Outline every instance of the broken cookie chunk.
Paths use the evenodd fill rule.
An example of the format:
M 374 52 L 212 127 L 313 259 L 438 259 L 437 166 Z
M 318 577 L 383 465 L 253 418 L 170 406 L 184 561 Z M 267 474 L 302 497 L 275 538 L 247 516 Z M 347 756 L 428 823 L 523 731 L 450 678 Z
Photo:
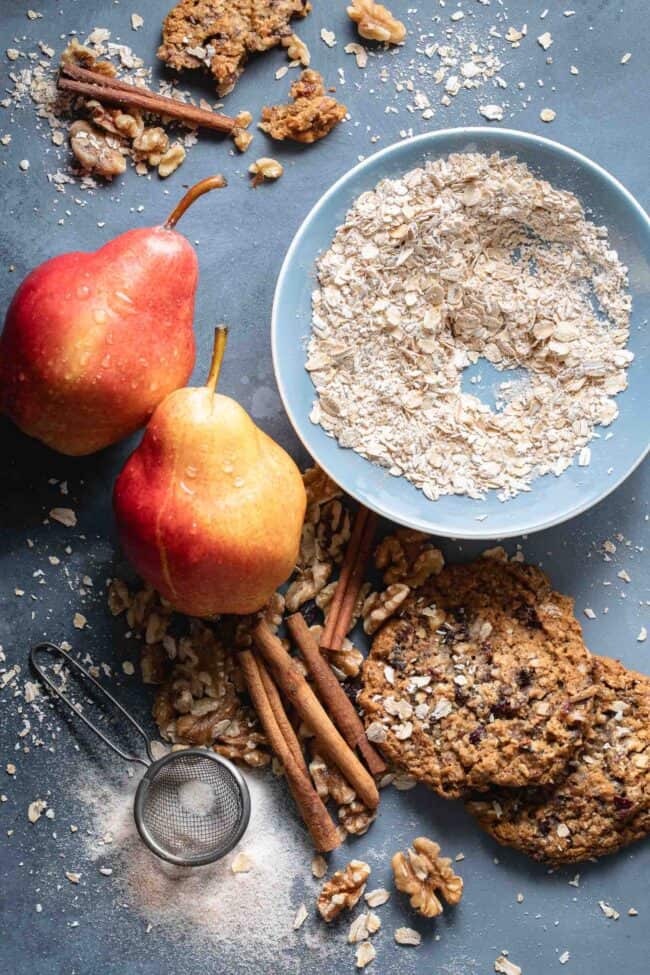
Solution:
M 265 107 L 262 113 L 262 120 L 259 127 L 274 139 L 280 140 L 289 139 L 303 143 L 312 143 L 326 136 L 347 114 L 345 106 L 326 94 L 322 76 L 316 71 L 309 69 L 302 72 L 298 80 L 293 83 L 289 93 L 294 104 Z
M 305 17 L 312 7 L 309 0 L 205 0 L 181 0 L 167 15 L 163 24 L 163 42 L 157 52 L 160 59 L 176 70 L 206 68 L 216 80 L 218 96 L 223 96 L 232 90 L 243 69 L 249 54 L 269 50 L 292 36 L 290 22 L 294 17 Z

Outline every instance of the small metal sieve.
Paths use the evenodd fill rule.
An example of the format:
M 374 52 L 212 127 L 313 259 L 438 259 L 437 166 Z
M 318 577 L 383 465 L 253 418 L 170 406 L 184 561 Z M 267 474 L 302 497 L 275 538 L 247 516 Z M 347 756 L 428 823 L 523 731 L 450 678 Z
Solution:
M 247 828 L 250 816 L 250 794 L 246 783 L 239 771 L 230 761 L 213 752 L 196 748 L 177 751 L 155 761 L 151 749 L 151 742 L 142 727 L 108 691 L 80 664 L 54 643 L 45 642 L 34 646 L 30 653 L 30 662 L 40 679 L 106 744 L 125 761 L 141 763 L 147 770 L 138 786 L 134 802 L 134 820 L 141 838 L 156 855 L 171 863 L 183 866 L 199 866 L 218 860 L 229 852 L 239 841 Z M 147 758 L 126 751 L 110 739 L 56 684 L 39 661 L 38 655 L 47 654 L 61 658 L 67 666 L 79 673 L 120 712 L 145 743 Z

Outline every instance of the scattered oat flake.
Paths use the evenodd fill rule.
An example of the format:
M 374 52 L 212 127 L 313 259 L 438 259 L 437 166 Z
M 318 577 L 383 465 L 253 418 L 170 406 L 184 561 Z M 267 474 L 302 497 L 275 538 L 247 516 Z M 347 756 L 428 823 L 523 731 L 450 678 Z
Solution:
M 628 910 L 628 916 L 634 917 L 638 916 L 638 912 L 635 908 L 631 907 Z
M 566 950 L 559 956 L 558 960 L 561 965 L 562 965 L 566 964 L 569 960 L 570 956 L 570 951 Z
M 501 121 L 503 118 L 504 110 L 502 106 L 494 104 L 481 105 L 478 110 L 481 115 L 489 121 Z
M 298 930 L 302 926 L 308 915 L 307 907 L 302 902 L 297 911 L 293 921 L 293 929 Z
M 544 122 L 549 123 L 553 121 L 556 117 L 556 113 L 553 109 L 545 108 L 540 111 L 540 119 Z M 589 448 L 585 447 L 583 451 L 589 451 Z M 580 460 L 579 461 L 580 466 L 585 466 Z M 582 458 L 582 450 L 580 457 Z
M 588 446 L 584 446 L 580 451 L 578 459 L 578 466 L 585 467 L 589 465 L 591 460 L 591 451 Z M 552 121 L 552 119 L 542 119 L 545 121 Z M 542 113 L 540 113 L 540 117 L 542 117 Z M 555 117 L 555 113 L 553 113 L 553 117 Z
M 351 42 L 344 46 L 345 53 L 354 55 L 356 60 L 356 64 L 358 68 L 362 69 L 366 67 L 368 59 L 367 49 L 360 44 L 355 42 Z
M 24 172 L 28 171 L 30 167 L 30 163 L 28 159 L 21 159 L 18 165 L 20 170 Z
M 494 965 L 494 971 L 500 975 L 522 975 L 522 969 L 503 955 L 499 955 L 495 960 Z
M 572 880 L 568 881 L 568 885 L 577 888 L 580 886 L 580 874 L 576 873 Z
M 384 888 L 377 888 L 364 894 L 365 900 L 369 907 L 373 908 L 381 906 L 389 900 L 390 896 L 390 892 Z
M 376 951 L 373 945 L 368 940 L 358 945 L 356 952 L 356 967 L 361 969 L 364 968 L 374 960 L 376 956 Z
M 631 583 L 631 578 L 625 569 L 618 570 L 617 577 L 623 581 L 627 583 Z
M 632 56 L 632 52 L 625 52 L 621 58 L 620 63 L 624 65 L 625 64 L 627 64 L 630 60 Z
M 67 527 L 72 527 L 76 526 L 77 522 L 76 514 L 72 509 L 55 507 L 50 510 L 49 515 L 51 519 L 60 523 Z
M 516 899 L 517 903 L 523 903 L 524 901 L 524 894 L 520 892 L 516 894 Z
M 131 26 L 134 31 L 139 30 L 144 24 L 144 20 L 142 16 L 136 13 L 132 13 L 130 18 L 131 22 Z
M 69 882 L 73 884 L 78 884 L 81 878 L 81 874 L 68 871 L 65 871 L 65 875 Z
M 408 927 L 401 927 L 395 930 L 394 937 L 396 943 L 401 945 L 414 946 L 419 946 L 421 943 L 421 937 L 420 933 L 413 929 Z
M 335 33 L 327 28 L 322 28 L 320 32 L 320 36 L 323 41 L 327 46 L 331 48 L 335 46 L 337 42 Z
M 235 857 L 231 865 L 231 871 L 236 874 L 241 873 L 248 873 L 253 869 L 254 863 L 250 856 L 244 852 L 240 852 Z
M 586 607 L 583 611 L 585 616 L 589 619 L 593 620 L 596 619 L 596 614 L 591 607 Z
M 538 43 L 543 49 L 543 50 L 547 50 L 553 44 L 553 40 L 550 32 L 545 32 L 536 38 Z
M 124 661 L 122 664 L 122 670 L 125 675 L 131 676 L 135 673 L 135 669 L 134 664 L 130 661 Z
M 644 626 L 642 626 L 636 638 L 638 642 L 645 642 L 647 639 L 647 628 Z
M 312 860 L 311 867 L 312 874 L 316 879 L 321 879 L 326 875 L 328 868 L 327 862 L 322 855 L 315 855 Z
M 29 804 L 27 812 L 27 817 L 30 823 L 36 823 L 47 808 L 46 800 L 38 799 Z
M 614 920 L 618 920 L 621 914 L 615 909 L 604 901 L 600 900 L 598 904 L 603 914 L 608 918 Z
M 87 622 L 87 618 L 83 614 L 76 612 L 73 618 L 73 626 L 78 629 L 82 629 L 86 626 Z

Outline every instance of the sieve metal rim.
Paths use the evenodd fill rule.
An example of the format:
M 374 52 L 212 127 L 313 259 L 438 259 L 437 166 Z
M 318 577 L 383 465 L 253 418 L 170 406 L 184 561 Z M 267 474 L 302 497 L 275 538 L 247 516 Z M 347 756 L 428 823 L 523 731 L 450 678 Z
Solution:
M 135 797 L 133 811 L 136 828 L 142 840 L 154 854 L 169 863 L 180 866 L 202 866 L 216 861 L 227 855 L 238 843 L 246 831 L 250 820 L 251 804 L 249 788 L 239 769 L 230 761 L 217 753 L 198 748 L 188 748 L 178 752 L 172 752 L 157 760 L 149 766 L 138 786 Z M 242 812 L 238 826 L 230 841 L 216 852 L 183 856 L 174 854 L 162 847 L 149 831 L 143 820 L 144 806 L 150 786 L 161 768 L 182 756 L 195 755 L 214 762 L 229 772 L 239 788 L 242 801 Z

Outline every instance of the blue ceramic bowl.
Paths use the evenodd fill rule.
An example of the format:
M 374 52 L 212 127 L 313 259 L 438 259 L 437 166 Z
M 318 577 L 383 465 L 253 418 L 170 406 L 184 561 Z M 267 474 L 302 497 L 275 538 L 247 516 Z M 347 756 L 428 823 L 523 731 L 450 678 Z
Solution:
M 304 220 L 286 255 L 276 287 L 272 320 L 272 342 L 275 374 L 284 406 L 301 441 L 320 466 L 346 491 L 368 507 L 399 524 L 446 537 L 474 539 L 518 536 L 556 525 L 584 511 L 615 489 L 637 466 L 647 454 L 650 406 L 650 378 L 646 373 L 650 359 L 650 219 L 625 188 L 597 164 L 569 148 L 537 136 L 516 131 L 483 127 L 451 129 L 425 134 L 386 148 L 353 168 L 327 191 Z M 311 293 L 315 285 L 315 261 L 328 246 L 354 200 L 386 177 L 396 177 L 430 159 L 461 151 L 515 155 L 536 173 L 558 187 L 575 193 L 594 222 L 608 226 L 611 244 L 628 267 L 633 303 L 629 346 L 636 356 L 629 370 L 629 388 L 616 399 L 621 414 L 609 429 L 614 436 L 591 441 L 591 465 L 578 468 L 576 461 L 558 478 L 549 474 L 534 480 L 531 491 L 501 503 L 493 490 L 482 501 L 451 495 L 432 502 L 403 477 L 398 478 L 348 449 L 343 449 L 308 417 L 316 393 L 305 367 L 306 347 L 311 325 Z

